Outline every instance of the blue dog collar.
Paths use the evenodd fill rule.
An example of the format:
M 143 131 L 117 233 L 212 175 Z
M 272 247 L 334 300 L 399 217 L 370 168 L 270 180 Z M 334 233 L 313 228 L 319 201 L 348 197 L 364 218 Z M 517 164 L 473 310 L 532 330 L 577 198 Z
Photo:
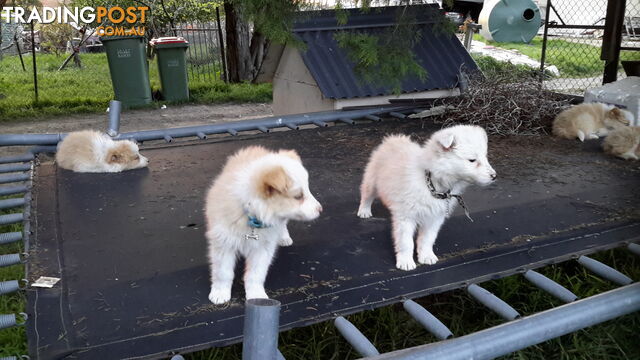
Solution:
M 265 224 L 260 220 L 257 217 L 247 214 L 248 222 L 247 222 L 250 228 L 255 229 L 260 229 L 269 227 L 269 226 Z

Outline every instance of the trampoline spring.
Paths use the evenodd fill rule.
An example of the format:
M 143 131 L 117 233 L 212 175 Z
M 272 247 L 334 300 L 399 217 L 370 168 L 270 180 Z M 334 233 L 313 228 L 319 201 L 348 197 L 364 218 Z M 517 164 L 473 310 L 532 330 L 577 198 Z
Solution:
M 30 358 L 30 357 L 26 355 L 22 355 L 20 356 L 16 356 L 0 357 L 0 360 L 29 360 Z
M 31 175 L 24 173 L 20 173 L 22 174 L 14 174 L 2 176 L 0 176 L 0 184 L 12 183 L 17 182 L 25 181 L 29 180 L 30 176 Z
M 380 354 L 373 344 L 350 322 L 340 315 L 334 321 L 334 325 L 345 339 L 361 356 L 366 357 L 378 355 Z
M 338 120 L 345 123 L 350 125 L 354 125 L 356 122 L 353 120 L 349 118 L 346 118 L 342 117 L 344 118 L 339 118 Z
M 13 214 L 0 215 L 0 225 L 4 225 L 16 223 L 21 222 L 23 221 L 24 217 L 22 213 L 11 213 Z
M 173 138 L 169 135 L 164 135 L 164 137 L 163 137 L 165 141 L 165 142 L 169 143 L 173 142 Z
M 379 117 L 374 115 L 367 115 L 363 118 L 370 120 L 377 122 L 383 121 L 381 120 L 383 119 Z
M 11 280 L 7 281 L 4 281 L 0 282 L 0 295 L 2 295 L 14 292 L 20 289 L 20 285 L 18 281 L 19 280 Z
M 19 264 L 21 264 L 23 261 L 20 256 L 20 254 L 3 254 L 5 255 L 0 255 L 0 267 L 5 267 L 14 265 Z
M 257 129 L 262 132 L 265 133 L 269 133 L 270 131 L 267 127 L 263 126 L 258 126 Z
M 15 242 L 21 240 L 22 240 L 22 236 L 23 236 L 21 232 L 11 232 L 9 233 L 0 233 L 0 245 Z
M 29 162 L 34 159 L 34 155 L 30 153 L 25 153 L 27 154 L 23 154 L 14 156 L 1 157 L 0 160 L 0 164 Z
M 0 314 L 0 329 L 4 329 L 9 328 L 15 326 L 19 326 L 24 325 L 24 324 L 28 318 L 27 314 L 25 313 L 20 313 L 21 321 L 18 321 L 18 319 L 15 314 Z
M 537 287 L 541 289 L 560 300 L 566 303 L 572 302 L 578 299 L 578 297 L 566 288 L 545 276 L 539 273 L 532 270 L 529 270 L 524 273 L 524 277 L 533 284 Z
M 620 285 L 626 285 L 631 284 L 633 280 L 621 273 L 615 269 L 605 264 L 591 258 L 584 256 L 580 256 L 577 261 L 586 268 L 597 275 L 612 282 L 616 283 Z
M 24 185 L 21 185 L 17 186 L 8 186 L 0 187 L 0 196 L 5 196 L 9 195 L 25 193 L 28 191 L 28 187 Z
M 628 249 L 635 254 L 640 256 L 640 245 L 635 243 L 631 243 L 628 245 Z
M 452 332 L 441 322 L 427 310 L 412 300 L 405 300 L 403 304 L 404 309 L 430 333 L 440 340 L 445 340 L 453 337 Z
M 320 120 L 312 120 L 313 124 L 319 127 L 328 127 L 329 125 L 327 123 Z
M 0 200 L 0 209 L 6 209 L 18 207 L 22 206 L 26 203 L 24 198 L 12 198 L 8 199 Z
M 407 116 L 401 113 L 395 112 L 391 111 L 393 112 L 389 112 L 389 115 L 395 118 L 401 119 L 405 119 L 406 117 Z
M 467 287 L 467 292 L 474 298 L 482 304 L 506 320 L 510 321 L 519 318 L 520 314 L 508 304 L 490 292 L 483 288 L 475 284 L 472 284 Z
M 0 165 L 0 173 L 7 173 L 14 172 L 27 171 L 31 169 L 31 163 L 25 163 L 23 164 L 18 164 Z
M 299 130 L 299 126 L 289 123 L 286 123 L 285 126 L 292 130 Z

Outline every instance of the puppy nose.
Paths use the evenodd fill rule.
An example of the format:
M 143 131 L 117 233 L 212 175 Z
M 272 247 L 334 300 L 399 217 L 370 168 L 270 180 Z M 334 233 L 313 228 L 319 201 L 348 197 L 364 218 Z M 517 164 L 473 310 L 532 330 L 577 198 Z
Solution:
M 318 205 L 317 208 L 318 213 L 321 213 L 323 210 L 322 206 L 320 205 Z
M 492 180 L 495 180 L 497 177 L 497 173 L 492 173 L 490 176 Z

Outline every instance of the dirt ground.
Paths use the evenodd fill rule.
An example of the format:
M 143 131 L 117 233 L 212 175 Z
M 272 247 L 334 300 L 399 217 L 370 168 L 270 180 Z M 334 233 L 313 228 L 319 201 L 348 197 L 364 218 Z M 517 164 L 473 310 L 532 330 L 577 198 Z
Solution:
M 165 109 L 147 109 L 123 111 L 121 119 L 120 130 L 122 132 L 211 124 L 250 119 L 266 117 L 273 115 L 271 104 L 230 104 L 169 106 Z M 105 114 L 73 115 L 42 120 L 30 120 L 7 123 L 0 123 L 0 134 L 53 133 L 64 133 L 72 131 L 88 129 L 106 130 L 108 123 L 108 114 L 105 108 Z M 23 147 L 14 147 L 8 148 L 0 147 L 0 156 L 23 153 L 27 150 Z

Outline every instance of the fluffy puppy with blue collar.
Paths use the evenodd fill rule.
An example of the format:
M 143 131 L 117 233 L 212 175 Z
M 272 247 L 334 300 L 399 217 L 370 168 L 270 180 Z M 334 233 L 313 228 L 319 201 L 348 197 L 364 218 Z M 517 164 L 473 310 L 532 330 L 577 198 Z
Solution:
M 286 226 L 289 220 L 309 221 L 317 218 L 322 211 L 322 207 L 309 190 L 308 174 L 296 152 L 292 150 L 282 150 L 274 152 L 258 146 L 252 146 L 240 150 L 235 154 L 229 157 L 222 171 L 214 181 L 206 196 L 205 211 L 207 226 L 206 237 L 208 241 L 208 256 L 210 263 L 211 282 L 210 301 L 215 304 L 223 304 L 231 299 L 231 290 L 237 256 L 245 257 L 244 283 L 246 298 L 268 298 L 264 288 L 264 283 L 277 246 L 288 246 L 293 243 Z

